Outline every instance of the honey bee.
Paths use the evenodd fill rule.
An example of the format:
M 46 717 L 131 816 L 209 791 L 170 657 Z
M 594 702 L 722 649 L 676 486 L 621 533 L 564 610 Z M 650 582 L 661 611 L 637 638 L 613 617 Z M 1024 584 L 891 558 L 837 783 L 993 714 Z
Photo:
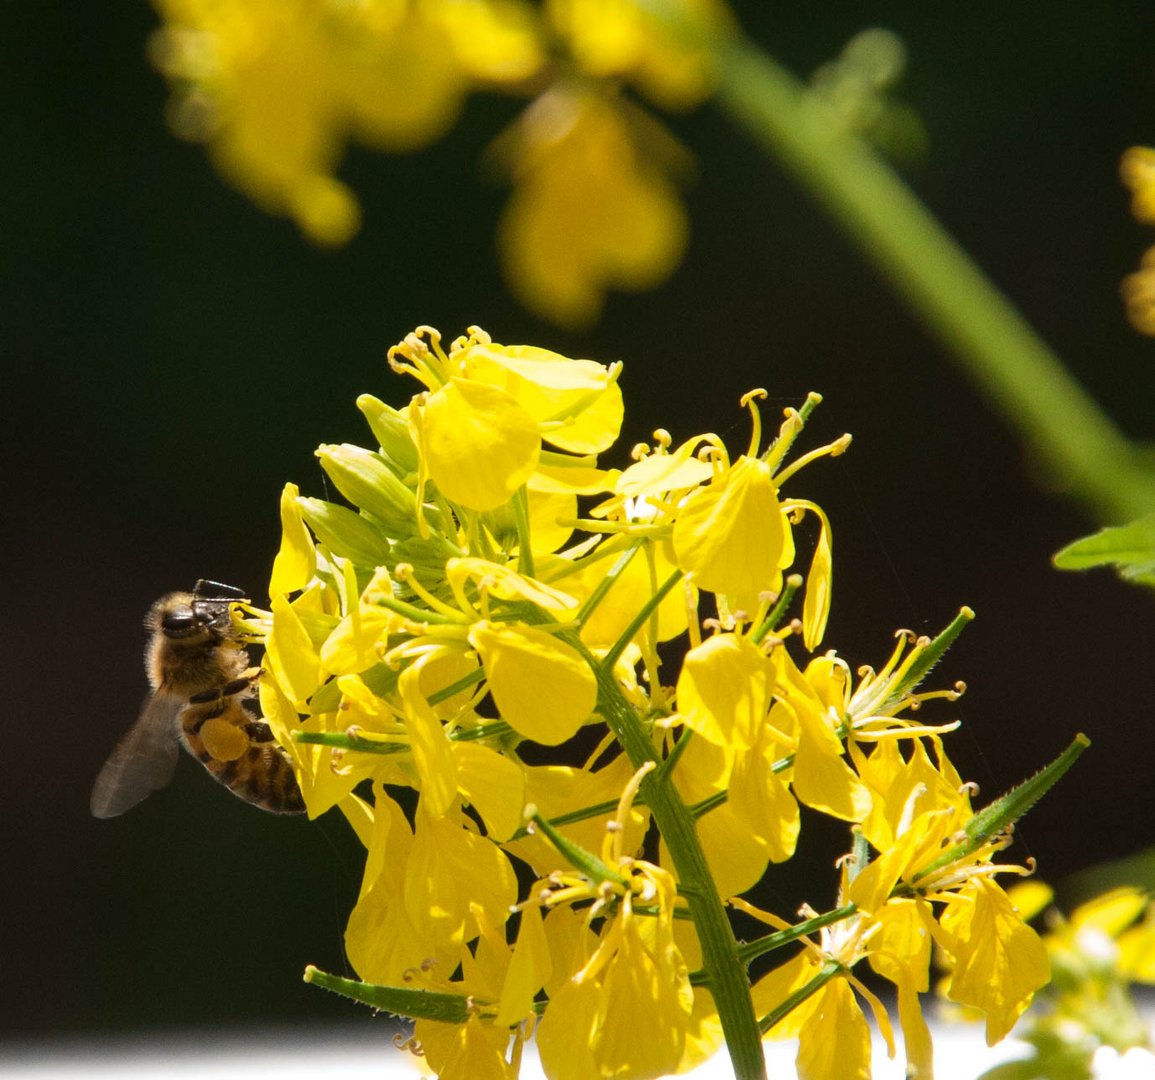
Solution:
M 178 757 L 178 743 L 199 760 L 213 777 L 240 798 L 267 811 L 287 814 L 304 812 L 304 801 L 287 757 L 275 743 L 269 725 L 243 704 L 252 695 L 260 670 L 249 666 L 249 657 L 230 618 L 230 602 L 244 598 L 239 590 L 216 582 L 200 581 L 192 593 L 176 592 L 161 597 L 150 609 L 144 623 L 150 635 L 144 658 L 151 691 L 136 722 L 121 739 L 95 780 L 90 805 L 92 814 L 100 819 L 120 815 L 171 780 Z

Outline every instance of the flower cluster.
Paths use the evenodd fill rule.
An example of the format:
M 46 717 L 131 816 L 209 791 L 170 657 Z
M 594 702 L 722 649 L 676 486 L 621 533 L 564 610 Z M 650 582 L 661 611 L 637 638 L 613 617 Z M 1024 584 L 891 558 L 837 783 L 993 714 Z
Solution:
M 954 723 L 928 725 L 913 714 L 931 698 L 954 700 L 963 689 L 916 689 L 971 616 L 965 611 L 935 640 L 903 634 L 887 662 L 855 671 L 823 642 L 832 595 L 832 529 L 824 511 L 794 491 L 801 467 L 848 448 L 848 436 L 790 459 L 817 396 L 787 412 L 773 439 L 764 439 L 759 390 L 745 396 L 753 433 L 740 455 L 707 432 L 679 442 L 662 430 L 620 470 L 597 464 L 622 427 L 621 368 L 493 341 L 476 327 L 448 347 L 426 326 L 390 350 L 391 365 L 424 388 L 400 411 L 367 394 L 358 400 L 377 447 L 323 445 L 316 454 L 348 506 L 304 496 L 288 484 L 281 500 L 283 540 L 272 571 L 270 610 L 250 608 L 242 623 L 267 645 L 259 696 L 267 722 L 294 762 L 310 817 L 338 807 L 368 850 L 362 885 L 345 937 L 359 983 L 309 970 L 310 980 L 417 1020 L 412 1042 L 442 1078 L 516 1076 L 522 1043 L 534 1032 L 551 1078 L 652 1077 L 686 1070 L 725 1044 L 740 1077 L 761 1076 L 760 1036 L 797 1035 L 803 1080 L 870 1075 L 865 1000 L 890 1040 L 887 1011 L 853 971 L 863 961 L 895 986 L 911 1076 L 931 1077 L 931 1042 L 920 1010 L 933 943 L 950 960 L 949 997 L 986 1014 L 988 1040 L 1000 1040 L 1048 977 L 1047 952 L 995 879 L 1027 870 L 999 860 L 1013 823 L 1071 763 L 1084 741 L 1025 784 L 977 812 L 942 743 Z M 787 920 L 739 897 L 792 855 L 807 812 L 843 820 L 854 842 L 841 861 L 837 905 Z M 743 945 L 733 936 L 724 901 L 769 925 L 770 933 Z M 782 949 L 794 953 L 750 986 L 752 961 Z M 684 643 L 684 658 L 667 677 L 674 638 Z
M 468 94 L 482 89 L 528 100 L 527 108 L 494 143 L 490 157 L 515 187 L 498 232 L 507 276 L 524 303 L 557 322 L 578 326 L 597 319 L 607 288 L 641 290 L 660 285 L 680 260 L 689 230 L 678 187 L 692 172 L 690 156 L 655 115 L 622 91 L 628 85 L 662 108 L 685 108 L 702 101 L 713 85 L 705 54 L 625 0 L 365 0 L 229 0 L 153 0 L 164 22 L 153 41 L 153 58 L 173 86 L 169 121 L 180 136 L 205 143 L 222 174 L 267 212 L 289 216 L 318 245 L 343 245 L 360 227 L 360 207 L 353 192 L 335 176 L 347 142 L 400 153 L 433 143 L 453 125 Z M 682 0 L 675 6 L 709 32 L 729 24 L 725 0 Z

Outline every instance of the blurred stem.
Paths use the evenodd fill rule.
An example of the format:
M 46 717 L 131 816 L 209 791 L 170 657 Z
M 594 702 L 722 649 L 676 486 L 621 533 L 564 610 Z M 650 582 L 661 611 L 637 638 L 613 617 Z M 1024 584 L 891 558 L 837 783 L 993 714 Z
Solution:
M 848 133 L 819 99 L 741 34 L 715 34 L 711 46 L 719 79 L 718 102 L 755 142 L 789 167 L 858 243 L 924 321 L 953 352 L 971 379 L 1016 429 L 1047 470 L 1049 483 L 1082 501 L 1104 520 L 1129 520 L 1155 508 L 1155 476 L 1141 456 L 1022 317 L 900 179 L 864 141 Z M 640 0 L 679 32 L 701 40 L 703 29 L 679 23 L 678 7 L 672 0 Z

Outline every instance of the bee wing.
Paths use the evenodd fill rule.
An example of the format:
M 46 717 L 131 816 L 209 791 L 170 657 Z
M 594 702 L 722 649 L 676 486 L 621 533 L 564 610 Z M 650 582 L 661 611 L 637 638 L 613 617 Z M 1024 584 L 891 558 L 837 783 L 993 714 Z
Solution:
M 179 754 L 177 720 L 184 703 L 181 699 L 159 692 L 147 699 L 138 720 L 122 738 L 102 768 L 94 784 L 90 802 L 91 813 L 98 818 L 109 818 L 122 814 L 153 792 L 167 785 L 172 777 Z

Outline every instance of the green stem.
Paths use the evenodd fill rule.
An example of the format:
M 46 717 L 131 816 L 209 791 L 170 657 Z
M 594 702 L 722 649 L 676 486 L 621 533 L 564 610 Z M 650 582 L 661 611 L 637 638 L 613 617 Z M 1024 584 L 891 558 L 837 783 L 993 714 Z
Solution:
M 684 578 L 682 570 L 675 570 L 660 587 L 655 590 L 635 615 L 612 648 L 607 652 L 600 665 L 611 672 L 618 659 L 667 594 Z
M 828 925 L 844 920 L 857 912 L 857 906 L 852 903 L 807 920 L 788 929 L 776 932 L 742 945 L 739 950 L 740 956 L 747 963 L 764 954 L 789 944 Z
M 1155 507 L 1155 479 L 1127 440 L 1022 317 L 900 179 L 863 141 L 845 132 L 831 113 L 791 76 L 747 40 L 738 35 L 715 38 L 713 52 L 720 81 L 718 100 L 755 141 L 790 168 L 843 226 L 913 308 L 953 352 L 971 378 L 1037 452 L 1061 487 L 1110 519 L 1130 519 Z
M 765 1066 L 758 1024 L 753 1009 L 745 967 L 696 831 L 694 818 L 668 776 L 659 769 L 644 778 L 640 791 L 668 848 L 679 879 L 680 891 L 686 896 L 702 950 L 703 969 L 718 1012 L 736 1080 L 765 1080 Z M 651 761 L 660 765 L 659 755 L 633 707 L 623 696 L 610 664 L 597 661 L 574 635 L 565 639 L 583 654 L 598 678 L 599 710 L 636 769 Z
M 799 1005 L 815 993 L 834 977 L 840 974 L 843 969 L 837 962 L 829 961 L 820 970 L 813 979 L 791 995 L 769 1014 L 759 1020 L 759 1025 L 761 1032 L 768 1032 L 780 1021 Z
M 969 375 L 1048 467 L 1053 485 L 1081 500 L 1108 520 L 1130 520 L 1155 508 L 1155 479 L 1139 452 L 1092 399 L 1013 306 L 872 148 L 853 134 L 825 104 L 739 32 L 723 32 L 696 23 L 676 0 L 635 0 L 686 45 L 709 49 L 718 78 L 717 101 L 754 141 L 790 169 L 852 237 L 920 317 L 940 337 Z

